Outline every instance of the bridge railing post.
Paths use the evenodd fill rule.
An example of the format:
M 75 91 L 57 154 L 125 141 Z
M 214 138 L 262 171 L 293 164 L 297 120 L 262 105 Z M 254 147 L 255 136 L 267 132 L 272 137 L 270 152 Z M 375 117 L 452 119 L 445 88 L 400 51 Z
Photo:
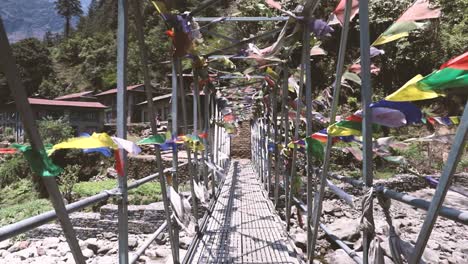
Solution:
M 336 117 L 341 87 L 341 80 L 343 72 L 344 62 L 346 50 L 347 38 L 348 37 L 352 0 L 346 0 L 344 23 L 341 33 L 338 57 L 336 68 L 336 76 L 334 84 L 332 104 L 330 112 L 330 124 L 332 124 L 336 121 Z M 320 220 L 323 199 L 330 162 L 330 158 L 332 146 L 332 136 L 328 135 L 323 164 L 323 170 L 320 176 L 320 182 L 319 189 L 315 195 L 315 204 L 311 221 L 312 231 L 310 245 L 311 249 L 315 248 Z M 313 259 L 314 257 L 313 249 L 309 258 Z

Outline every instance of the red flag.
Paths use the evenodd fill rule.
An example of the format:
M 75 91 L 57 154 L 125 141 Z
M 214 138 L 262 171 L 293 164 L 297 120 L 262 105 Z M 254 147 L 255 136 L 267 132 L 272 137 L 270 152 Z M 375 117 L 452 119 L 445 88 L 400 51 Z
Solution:
M 201 134 L 200 132 L 199 137 L 204 139 L 208 138 L 208 133 L 204 132 L 202 133 Z
M 362 122 L 362 117 L 358 116 L 353 114 L 353 115 L 350 116 L 346 118 L 347 121 L 360 122 Z
M 115 149 L 114 151 L 115 161 L 115 170 L 116 170 L 118 175 L 123 177 L 124 176 L 124 172 L 123 163 L 120 155 L 120 151 L 119 149 Z
M 468 52 L 465 52 L 465 53 L 454 58 L 453 58 L 442 65 L 440 68 L 441 69 L 448 68 L 446 67 L 457 69 L 468 70 Z
M 346 0 L 340 0 L 339 4 L 333 12 L 342 25 L 344 24 L 344 21 Z M 351 13 L 350 20 L 352 20 L 359 10 L 358 5 L 359 7 L 359 1 L 357 0 L 353 0 L 352 3 L 352 8 Z
M 441 13 L 441 9 L 440 8 L 434 9 L 430 8 L 429 3 L 430 5 L 429 1 L 425 0 L 417 0 L 411 7 L 406 10 L 403 14 L 397 21 L 397 22 L 422 20 L 440 17 Z

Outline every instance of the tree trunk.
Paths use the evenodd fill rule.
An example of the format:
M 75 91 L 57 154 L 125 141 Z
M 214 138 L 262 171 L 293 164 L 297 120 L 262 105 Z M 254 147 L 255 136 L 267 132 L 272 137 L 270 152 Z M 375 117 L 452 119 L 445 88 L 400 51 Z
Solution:
M 69 37 L 70 29 L 70 23 L 71 17 L 65 17 L 65 38 L 68 38 Z

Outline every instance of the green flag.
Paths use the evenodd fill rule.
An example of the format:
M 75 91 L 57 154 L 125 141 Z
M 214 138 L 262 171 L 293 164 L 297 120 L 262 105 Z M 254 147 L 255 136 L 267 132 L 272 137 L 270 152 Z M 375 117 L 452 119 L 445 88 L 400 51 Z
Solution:
M 31 146 L 22 145 L 18 144 L 13 144 L 13 147 L 17 149 L 22 152 L 29 164 L 33 172 L 43 177 L 54 177 L 59 175 L 62 173 L 63 169 L 53 163 L 48 156 L 45 149 L 40 151 L 33 150 Z
M 457 88 L 468 87 L 468 72 L 467 70 L 451 68 L 444 68 L 444 69 L 436 71 L 428 75 L 418 82 L 418 86 L 423 90 L 444 90 L 453 88 Z
M 321 142 L 313 138 L 309 137 L 308 137 L 305 139 L 306 149 L 309 155 L 311 155 L 319 161 L 323 161 L 324 153 L 324 148 Z
M 152 145 L 157 144 L 161 144 L 165 143 L 166 139 L 166 137 L 165 135 L 157 134 L 141 140 L 136 144 L 139 145 L 146 145 L 150 144 Z

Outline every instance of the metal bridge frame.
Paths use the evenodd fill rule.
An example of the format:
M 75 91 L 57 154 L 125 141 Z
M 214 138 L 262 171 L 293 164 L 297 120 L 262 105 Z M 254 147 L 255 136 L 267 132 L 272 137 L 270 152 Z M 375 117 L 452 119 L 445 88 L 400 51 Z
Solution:
M 224 128 L 216 124 L 222 117 L 217 105 L 217 97 L 205 88 L 204 116 L 201 117 L 197 69 L 193 69 L 193 76 L 195 81 L 193 103 L 194 136 L 200 127 L 211 136 L 203 141 L 206 148 L 202 153 L 193 153 L 187 148 L 188 163 L 178 164 L 178 149 L 173 148 L 173 168 L 163 169 L 160 146 L 155 146 L 155 157 L 158 167 L 158 173 L 127 184 L 126 169 L 126 153 L 121 151 L 125 175 L 118 178 L 118 187 L 65 206 L 54 177 L 42 177 L 55 210 L 0 228 L 0 241 L 28 231 L 56 219 L 60 222 L 76 263 L 85 263 L 76 235 L 69 218 L 69 214 L 114 196 L 119 198 L 119 264 L 135 263 L 145 250 L 160 233 L 167 228 L 169 234 L 174 263 L 180 263 L 177 218 L 168 196 L 166 173 L 170 172 L 174 190 L 178 191 L 177 168 L 187 164 L 189 169 L 193 213 L 197 220 L 198 235 L 202 235 L 207 220 L 223 182 L 220 172 L 228 166 L 229 161 L 219 156 L 219 152 L 230 155 L 230 140 Z M 288 232 L 292 203 L 298 205 L 307 215 L 307 250 L 308 262 L 312 263 L 319 227 L 357 263 L 368 263 L 368 249 L 373 234 L 363 233 L 364 254 L 362 259 L 320 223 L 321 209 L 327 177 L 349 183 L 356 187 L 367 189 L 374 188 L 384 196 L 428 211 L 416 244 L 410 263 L 415 264 L 420 260 L 438 215 L 468 225 L 468 213 L 442 206 L 455 170 L 466 144 L 468 125 L 468 103 L 465 108 L 448 160 L 443 170 L 435 195 L 431 201 L 426 201 L 373 185 L 372 162 L 372 136 L 370 103 L 372 95 L 370 75 L 368 0 L 360 0 L 360 42 L 362 73 L 362 93 L 364 152 L 362 182 L 328 172 L 332 139 L 328 137 L 324 159 L 323 168 L 313 168 L 312 157 L 307 157 L 307 203 L 293 196 L 291 189 L 291 179 L 297 172 L 296 162 L 297 149 L 293 149 L 292 164 L 280 172 L 281 155 L 276 147 L 273 153 L 268 153 L 268 142 L 281 143 L 278 131 L 281 126 L 285 132 L 284 145 L 299 138 L 300 117 L 296 115 L 294 134 L 290 136 L 287 104 L 288 74 L 287 66 L 283 63 L 283 80 L 280 85 L 283 96 L 281 103 L 281 116 L 279 126 L 277 108 L 265 109 L 266 116 L 251 123 L 252 162 L 266 189 L 273 188 L 274 205 L 279 209 L 279 197 L 280 187 L 285 193 L 286 228 Z M 166 220 L 131 257 L 128 253 L 127 191 L 158 178 L 161 185 Z M 34 152 L 42 151 L 43 145 L 15 63 L 3 24 L 0 18 L 0 66 L 6 76 Z M 117 135 L 126 139 L 126 76 L 128 41 L 128 0 L 118 0 L 117 65 Z M 183 78 L 180 59 L 172 58 L 172 130 L 175 136 L 181 127 L 178 121 L 178 99 L 182 101 L 182 130 L 187 133 L 187 111 L 184 98 Z M 304 27 L 301 74 L 305 79 L 305 97 L 307 113 L 307 135 L 312 134 L 312 91 L 309 52 L 310 27 Z M 144 82 L 149 110 L 153 108 L 147 53 L 144 39 L 140 0 L 134 0 L 133 4 Z M 346 0 L 345 21 L 341 35 L 332 107 L 330 115 L 331 123 L 335 120 L 342 76 L 352 0 Z M 287 21 L 290 17 L 195 17 L 194 21 L 215 23 L 220 22 L 238 22 Z M 198 206 L 193 183 L 203 183 L 208 190 L 211 176 L 211 203 L 203 219 L 198 219 Z M 237 43 L 207 55 L 215 57 L 215 53 L 223 52 L 258 39 L 270 36 L 280 31 L 274 30 Z M 302 20 L 307 21 L 311 18 L 319 0 L 307 0 Z M 195 15 L 218 0 L 207 0 L 192 11 L 190 15 Z M 154 112 L 149 111 L 152 134 L 157 134 Z M 191 244 L 185 260 L 190 259 L 196 243 Z M 313 174 L 321 181 L 318 187 L 313 185 Z M 363 214 L 367 221 L 373 221 L 372 214 Z M 241 77 L 227 75 L 219 78 L 228 79 Z M 272 96 L 272 105 L 277 106 L 276 96 Z M 271 170 L 273 158 L 276 162 L 274 172 Z M 203 167 L 202 175 L 194 168 Z M 303 77 L 299 97 L 302 98 Z M 231 56 L 235 59 L 244 59 L 239 56 Z M 271 178 L 274 173 L 274 187 Z M 283 173 L 283 183 L 279 178 Z M 301 108 L 299 99 L 297 109 Z M 260 79 L 264 76 L 253 76 Z

